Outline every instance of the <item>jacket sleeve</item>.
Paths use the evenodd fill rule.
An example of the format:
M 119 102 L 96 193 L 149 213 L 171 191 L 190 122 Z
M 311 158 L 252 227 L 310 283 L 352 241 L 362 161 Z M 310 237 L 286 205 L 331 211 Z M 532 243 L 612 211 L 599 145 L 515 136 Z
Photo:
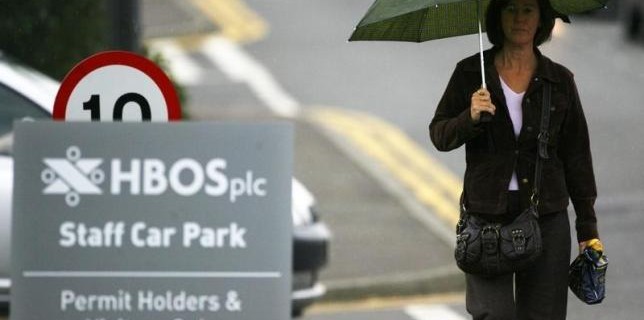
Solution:
M 429 126 L 429 132 L 431 140 L 436 148 L 440 151 L 449 151 L 459 147 L 478 134 L 483 131 L 479 126 L 475 125 L 471 118 L 470 111 L 470 97 L 473 92 L 464 92 L 465 88 L 464 74 L 460 62 L 453 73 L 445 91 L 438 105 L 433 118 Z
M 573 77 L 570 73 L 569 94 L 571 101 L 562 125 L 558 154 L 563 163 L 567 188 L 576 214 L 576 228 L 578 241 L 582 242 L 594 238 L 598 238 L 597 221 L 594 206 L 597 195 L 587 124 Z

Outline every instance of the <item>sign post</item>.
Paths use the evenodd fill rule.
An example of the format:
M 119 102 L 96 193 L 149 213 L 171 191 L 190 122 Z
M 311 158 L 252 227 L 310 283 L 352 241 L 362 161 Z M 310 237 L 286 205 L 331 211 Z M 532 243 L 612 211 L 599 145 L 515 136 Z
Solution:
M 16 125 L 11 314 L 11 319 L 105 319 L 198 320 L 203 319 L 244 320 L 284 320 L 290 318 L 292 225 L 291 217 L 292 129 L 288 124 L 228 124 L 196 123 L 162 124 L 59 122 L 24 122 Z

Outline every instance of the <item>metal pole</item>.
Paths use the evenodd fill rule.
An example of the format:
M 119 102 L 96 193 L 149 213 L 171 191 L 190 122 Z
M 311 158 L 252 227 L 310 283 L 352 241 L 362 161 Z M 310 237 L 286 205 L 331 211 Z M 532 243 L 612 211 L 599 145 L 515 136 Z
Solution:
M 140 32 L 139 19 L 139 0 L 107 0 L 111 17 L 111 32 L 112 48 L 121 50 L 125 50 L 134 52 L 138 52 L 140 48 L 139 43 Z

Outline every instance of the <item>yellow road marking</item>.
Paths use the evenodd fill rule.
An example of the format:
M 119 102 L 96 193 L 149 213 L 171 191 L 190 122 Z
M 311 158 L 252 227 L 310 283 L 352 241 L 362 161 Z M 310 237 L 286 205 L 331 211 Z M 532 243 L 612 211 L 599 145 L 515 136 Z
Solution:
M 374 159 L 404 185 L 416 198 L 420 202 L 428 207 L 443 220 L 452 225 L 456 224 L 459 215 L 458 208 L 458 202 L 462 188 L 460 180 L 451 172 L 430 156 L 398 129 L 382 120 L 364 113 L 337 109 L 325 108 L 312 110 L 309 115 L 310 119 L 327 129 L 346 138 L 367 155 Z
M 260 40 L 268 33 L 268 25 L 261 17 L 252 10 L 241 0 L 191 0 L 193 4 L 203 12 L 210 20 L 221 28 L 221 35 L 233 41 L 244 43 Z
M 396 152 L 407 156 L 404 158 L 423 173 L 428 175 L 454 200 L 459 201 L 462 188 L 460 180 L 450 171 L 437 161 L 430 156 L 420 147 L 406 136 L 402 131 L 380 119 L 366 114 L 356 114 L 353 112 L 355 116 L 364 121 L 376 132 L 382 132 L 381 137 Z
M 220 28 L 215 34 L 226 38 L 237 43 L 248 43 L 260 40 L 264 38 L 268 32 L 269 28 L 268 24 L 256 13 L 251 9 L 241 0 L 190 0 L 190 3 L 202 12 L 209 20 Z M 185 50 L 191 51 L 198 50 L 206 40 L 212 37 L 213 33 L 209 32 L 205 33 L 197 33 L 167 38 L 145 39 L 148 43 L 156 41 L 171 40 L 176 41 Z
M 398 129 L 381 120 L 363 113 L 333 109 L 320 109 L 311 113 L 313 120 L 330 130 L 348 138 L 365 153 L 376 160 L 412 192 L 420 202 L 433 209 L 436 214 L 448 223 L 455 224 L 458 219 L 458 201 L 462 187 L 460 180 L 420 148 Z M 214 23 L 219 26 L 221 35 L 235 42 L 246 43 L 262 39 L 269 32 L 267 23 L 241 0 L 190 0 L 199 9 Z M 206 35 L 192 35 L 182 37 L 178 40 L 187 48 L 200 46 Z

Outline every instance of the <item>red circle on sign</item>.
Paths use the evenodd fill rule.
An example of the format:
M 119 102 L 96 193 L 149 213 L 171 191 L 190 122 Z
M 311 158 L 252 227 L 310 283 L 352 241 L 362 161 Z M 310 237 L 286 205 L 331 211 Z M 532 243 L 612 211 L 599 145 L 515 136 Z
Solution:
M 91 56 L 82 61 L 73 68 L 65 77 L 57 94 L 54 105 L 53 112 L 53 118 L 56 120 L 65 120 L 68 101 L 72 92 L 81 80 L 90 73 L 99 68 L 112 65 L 122 65 L 134 68 L 142 72 L 151 78 L 161 91 L 167 106 L 168 120 L 173 121 L 181 120 L 181 112 L 179 100 L 174 87 L 164 71 L 159 68 L 156 64 L 144 57 L 130 52 L 122 51 L 105 51 Z

